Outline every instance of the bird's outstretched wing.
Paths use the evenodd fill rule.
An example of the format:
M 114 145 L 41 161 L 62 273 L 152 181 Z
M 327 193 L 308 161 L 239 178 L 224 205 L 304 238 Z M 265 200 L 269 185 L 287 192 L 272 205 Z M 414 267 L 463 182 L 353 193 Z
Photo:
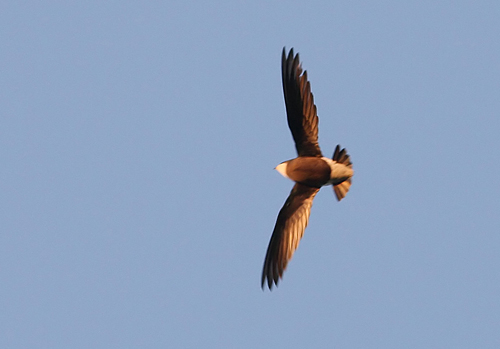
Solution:
M 294 252 L 297 248 L 307 225 L 313 200 L 319 189 L 296 183 L 282 208 L 279 213 L 275 226 L 267 251 L 263 268 L 261 286 L 263 288 L 267 278 L 268 289 L 272 289 L 273 283 L 277 285 L 279 280 L 282 276 L 288 262 L 292 257 Z
M 283 47 L 282 58 L 282 79 L 285 103 L 287 114 L 288 124 L 295 142 L 296 148 L 299 156 L 308 156 L 321 157 L 322 155 L 318 142 L 318 117 L 316 112 L 316 108 L 307 75 L 307 71 L 302 72 L 298 53 L 294 57 L 293 47 L 290 51 L 287 58 L 285 51 Z

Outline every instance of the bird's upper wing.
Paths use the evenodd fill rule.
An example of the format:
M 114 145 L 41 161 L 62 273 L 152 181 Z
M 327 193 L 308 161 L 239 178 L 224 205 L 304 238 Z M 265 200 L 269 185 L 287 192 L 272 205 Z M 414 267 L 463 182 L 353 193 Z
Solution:
M 300 240 L 308 223 L 313 200 L 320 188 L 315 188 L 296 183 L 282 208 L 279 213 L 275 226 L 267 251 L 263 268 L 261 286 L 263 289 L 266 279 L 269 288 L 272 289 L 273 283 L 277 285 L 279 280 L 282 276 L 288 262 L 292 257 L 294 252 L 297 248 Z
M 306 71 L 302 75 L 302 70 L 299 59 L 299 54 L 294 56 L 292 47 L 287 57 L 283 47 L 282 58 L 282 79 L 285 103 L 287 114 L 288 124 L 295 142 L 297 151 L 299 156 L 316 156 L 321 157 L 322 155 L 318 142 L 318 118 L 314 101 Z

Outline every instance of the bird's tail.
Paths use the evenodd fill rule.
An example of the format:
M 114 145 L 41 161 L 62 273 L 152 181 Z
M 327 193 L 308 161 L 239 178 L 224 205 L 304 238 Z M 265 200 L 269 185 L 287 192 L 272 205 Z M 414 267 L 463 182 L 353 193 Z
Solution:
M 332 159 L 333 160 L 346 166 L 352 169 L 352 164 L 350 160 L 350 156 L 347 153 L 346 149 L 340 149 L 340 145 L 337 145 L 334 152 Z M 338 201 L 344 198 L 350 188 L 351 184 L 351 177 L 343 182 L 337 185 L 333 185 L 333 189 Z

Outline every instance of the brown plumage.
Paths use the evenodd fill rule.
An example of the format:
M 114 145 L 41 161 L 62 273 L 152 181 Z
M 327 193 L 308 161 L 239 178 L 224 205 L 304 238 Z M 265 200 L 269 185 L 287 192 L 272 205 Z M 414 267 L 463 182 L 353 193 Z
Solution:
M 307 78 L 307 71 L 302 74 L 302 70 L 299 59 L 299 53 L 294 57 L 292 48 L 287 58 L 285 54 L 285 47 L 282 53 L 282 80 L 287 116 L 288 124 L 295 142 L 298 156 L 306 156 L 321 157 L 322 155 L 318 142 L 318 118 L 314 101 L 313 94 L 311 93 L 310 84 Z
M 350 187 L 353 173 L 350 158 L 345 149 L 341 149 L 337 145 L 332 159 L 323 157 L 318 142 L 318 118 L 306 71 L 302 72 L 298 53 L 295 57 L 292 48 L 287 57 L 284 47 L 282 55 L 282 80 L 288 124 L 295 142 L 298 157 L 282 163 L 275 168 L 283 175 L 296 183 L 279 213 L 267 251 L 264 263 L 261 282 L 262 289 L 266 281 L 269 288 L 277 284 L 299 244 L 308 223 L 313 200 L 320 188 L 325 185 L 333 185 L 335 195 L 339 201 L 345 196 Z

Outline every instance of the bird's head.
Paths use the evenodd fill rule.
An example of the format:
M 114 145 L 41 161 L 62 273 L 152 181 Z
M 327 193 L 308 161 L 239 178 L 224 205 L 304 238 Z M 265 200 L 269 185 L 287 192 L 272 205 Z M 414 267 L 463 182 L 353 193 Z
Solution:
M 289 161 L 286 161 L 279 164 L 279 165 L 275 167 L 275 171 L 276 169 L 280 174 L 286 178 L 289 178 L 286 171 L 287 169 L 287 165 Z

